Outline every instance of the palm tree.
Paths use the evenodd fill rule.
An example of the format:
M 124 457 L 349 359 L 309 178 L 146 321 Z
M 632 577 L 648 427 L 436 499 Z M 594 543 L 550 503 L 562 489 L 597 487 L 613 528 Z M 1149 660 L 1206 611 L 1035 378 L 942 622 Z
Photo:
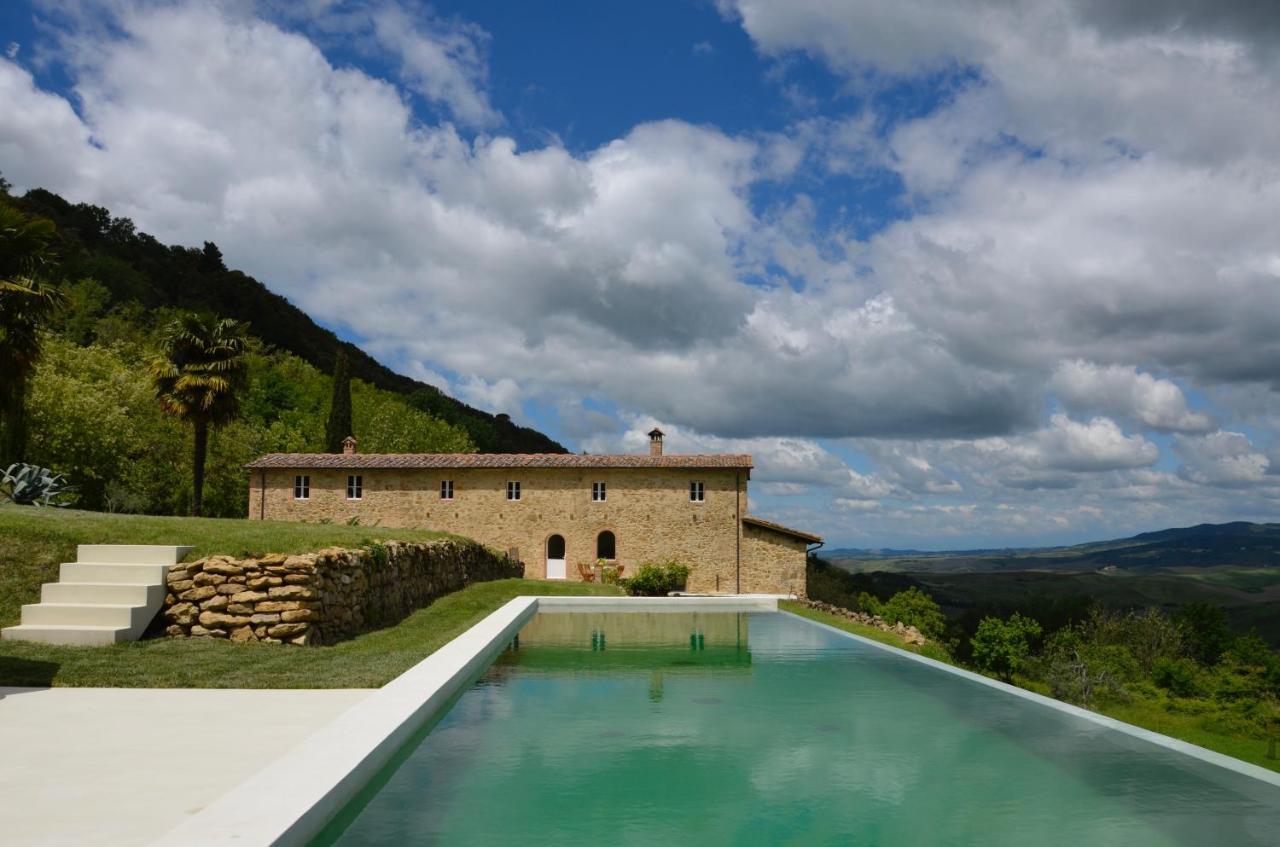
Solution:
M 51 221 L 26 215 L 9 205 L 0 202 L 0 425 L 0 468 L 22 460 L 26 444 L 25 400 L 27 380 L 40 356 L 40 330 L 48 316 L 66 300 L 62 290 L 47 283 L 40 274 L 54 261 L 50 244 L 56 231 Z
M 194 425 L 193 488 L 192 514 L 199 517 L 202 512 L 204 470 L 210 431 L 229 423 L 239 415 L 239 393 L 247 383 L 246 340 L 246 325 L 233 320 L 188 314 L 179 318 L 167 327 L 162 337 L 161 356 L 152 362 L 150 369 L 158 399 L 166 412 Z

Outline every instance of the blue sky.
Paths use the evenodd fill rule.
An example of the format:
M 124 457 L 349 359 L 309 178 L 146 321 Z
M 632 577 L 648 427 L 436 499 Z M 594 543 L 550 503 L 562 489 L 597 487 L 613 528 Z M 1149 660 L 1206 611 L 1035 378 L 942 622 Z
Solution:
M 1275 384 L 1280 340 L 1280 160 L 1265 139 L 1278 137 L 1280 78 L 1269 13 L 1249 3 L 1222 3 L 1206 16 L 1189 0 L 1126 12 L 1082 0 L 1040 2 L 828 0 L 517 4 L 491 2 L 88 0 L 79 4 L 11 3 L 0 9 L 0 169 L 20 190 L 38 185 L 109 208 L 170 243 L 218 242 L 227 258 L 393 367 L 592 452 L 643 449 L 646 429 L 661 424 L 674 451 L 749 451 L 756 456 L 752 509 L 825 536 L 833 546 L 967 547 L 1072 542 L 1206 520 L 1275 519 L 1280 501 Z

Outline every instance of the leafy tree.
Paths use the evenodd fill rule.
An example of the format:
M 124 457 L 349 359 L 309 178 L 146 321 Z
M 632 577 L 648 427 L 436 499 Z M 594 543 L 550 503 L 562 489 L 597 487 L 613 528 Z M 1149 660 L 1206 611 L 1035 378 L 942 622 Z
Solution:
M 1052 636 L 1045 651 L 1046 674 L 1053 697 L 1090 708 L 1100 701 L 1125 700 L 1130 696 L 1124 684 L 1134 679 L 1138 672 L 1137 662 L 1125 647 L 1096 641 L 1088 624 L 1061 629 Z
M 204 273 L 216 273 L 225 272 L 226 268 L 221 251 L 213 242 L 206 241 L 200 253 L 200 257 L 197 263 L 197 268 Z
M 9 205 L 0 203 L 0 425 L 0 468 L 24 459 L 27 437 L 26 408 L 27 381 L 41 353 L 41 330 L 50 316 L 64 301 L 63 293 L 41 277 L 53 260 L 51 244 L 55 231 L 52 221 L 23 214 Z
M 1174 620 L 1188 649 L 1197 660 L 1207 665 L 1216 664 L 1224 653 L 1230 648 L 1234 639 L 1227 626 L 1226 613 L 1220 606 L 1198 602 L 1184 605 L 1176 612 Z
M 246 326 L 236 321 L 188 314 L 173 322 L 164 332 L 161 345 L 162 356 L 152 361 L 151 372 L 157 397 L 166 412 L 194 427 L 192 515 L 202 515 L 204 476 L 210 430 L 225 426 L 238 416 L 240 396 L 246 382 Z
M 878 613 L 885 621 L 892 624 L 898 622 L 915 627 L 928 638 L 937 639 L 943 635 L 946 625 L 946 620 L 939 605 L 926 593 L 913 586 L 896 594 L 880 606 Z
M 1036 620 L 1015 613 L 1006 620 L 994 617 L 983 618 L 971 642 L 974 663 L 983 670 L 999 674 L 1004 681 L 1011 681 L 1014 674 L 1020 670 L 1031 650 L 1032 642 L 1042 634 L 1042 628 Z
M 418 410 L 409 405 L 402 396 L 377 389 L 360 380 L 354 380 L 352 384 L 354 429 L 360 433 L 361 449 L 370 452 L 476 452 L 476 446 L 466 432 Z
M 349 363 L 345 349 L 338 349 L 332 379 L 332 395 L 326 427 L 326 451 L 332 453 L 342 453 L 342 441 L 347 437 L 353 435 Z

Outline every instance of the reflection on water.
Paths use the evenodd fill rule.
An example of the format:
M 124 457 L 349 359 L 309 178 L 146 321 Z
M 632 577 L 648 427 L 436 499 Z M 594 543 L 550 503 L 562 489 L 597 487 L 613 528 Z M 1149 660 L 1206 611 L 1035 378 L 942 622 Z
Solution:
M 554 843 L 558 845 L 650 844 L 1125 845 L 1275 844 L 1280 827 L 1280 789 L 836 635 L 787 614 L 539 614 L 523 629 L 515 645 L 457 703 L 342 832 L 325 837 L 345 845 Z
M 504 678 L 512 672 L 563 672 L 572 674 L 631 671 L 651 675 L 650 698 L 662 699 L 662 672 L 746 671 L 751 665 L 747 614 L 663 613 L 539 613 L 520 631 L 511 648 L 497 660 L 489 678 Z

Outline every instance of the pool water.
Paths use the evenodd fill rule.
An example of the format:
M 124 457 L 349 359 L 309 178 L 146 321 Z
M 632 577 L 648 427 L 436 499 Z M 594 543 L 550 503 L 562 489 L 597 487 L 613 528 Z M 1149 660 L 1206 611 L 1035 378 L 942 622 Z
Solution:
M 1090 845 L 1272 845 L 1280 843 L 1280 788 L 850 638 L 786 613 L 623 613 L 539 613 L 525 626 L 515 644 L 322 835 L 317 843 L 347 845 L 455 844 L 656 845 Z

